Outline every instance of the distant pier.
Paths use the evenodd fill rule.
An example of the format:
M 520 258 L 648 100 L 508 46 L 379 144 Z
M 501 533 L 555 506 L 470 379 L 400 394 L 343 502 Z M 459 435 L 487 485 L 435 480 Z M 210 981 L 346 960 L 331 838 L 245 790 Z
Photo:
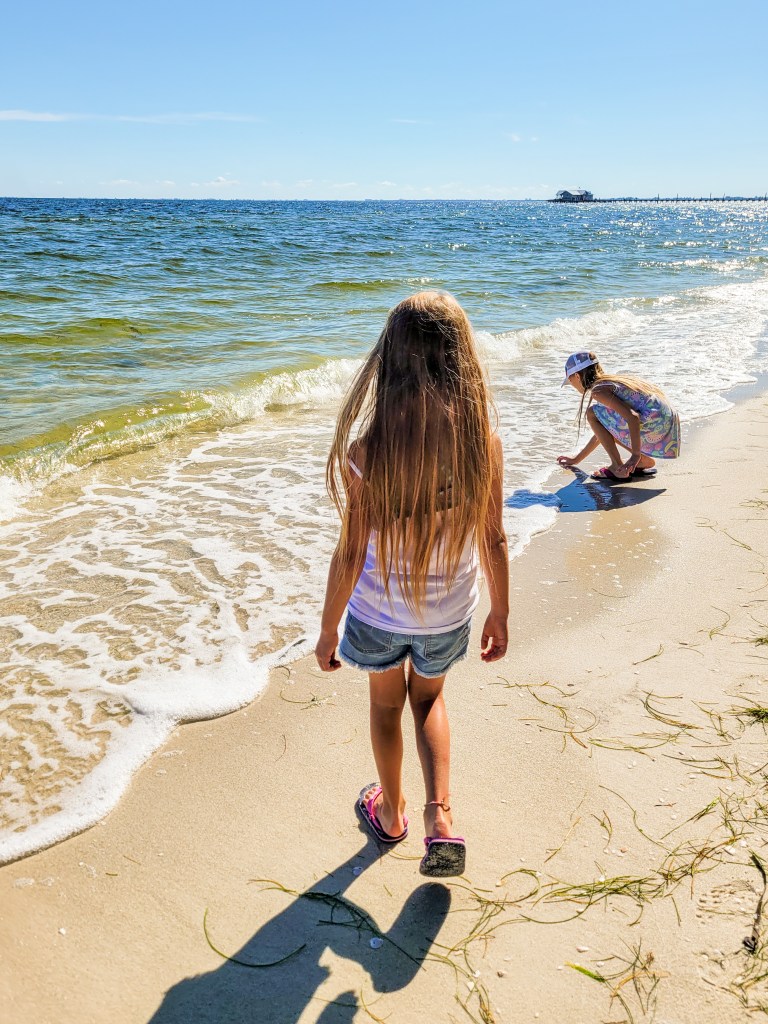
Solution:
M 554 203 L 606 203 L 633 202 L 652 203 L 697 202 L 768 202 L 768 194 L 761 196 L 733 196 L 729 195 L 717 196 L 705 196 L 645 197 L 629 196 L 609 198 L 580 197 L 576 198 L 559 197 L 547 200 Z
M 600 203 L 629 202 L 659 202 L 663 203 L 674 202 L 768 202 L 768 195 L 758 196 L 726 196 L 700 196 L 650 197 L 646 198 L 636 197 L 621 197 L 591 200 Z

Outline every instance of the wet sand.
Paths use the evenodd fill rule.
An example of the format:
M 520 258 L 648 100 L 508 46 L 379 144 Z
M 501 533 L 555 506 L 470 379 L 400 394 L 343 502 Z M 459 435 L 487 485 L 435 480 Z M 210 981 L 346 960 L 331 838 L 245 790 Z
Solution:
M 421 878 L 420 779 L 412 736 L 406 728 L 406 793 L 411 795 L 411 836 L 395 850 L 381 850 L 360 827 L 352 808 L 360 787 L 375 777 L 368 739 L 365 677 L 346 668 L 324 677 L 309 659 L 276 671 L 263 698 L 226 718 L 181 727 L 140 772 L 119 805 L 101 824 L 63 843 L 0 869 L 0 1019 L 18 1024 L 248 1022 L 337 1024 L 386 1019 L 400 1023 L 469 1019 L 485 1022 L 662 1020 L 668 1024 L 736 1024 L 768 1002 L 768 958 L 760 909 L 764 890 L 766 736 L 759 709 L 768 706 L 765 689 L 768 625 L 768 491 L 763 490 L 768 401 L 758 396 L 696 428 L 680 462 L 662 466 L 656 479 L 623 485 L 585 484 L 572 471 L 557 471 L 549 485 L 565 502 L 555 528 L 536 539 L 512 567 L 511 653 L 504 662 L 484 667 L 476 651 L 450 675 L 447 692 L 453 732 L 453 799 L 457 831 L 468 839 L 467 876 L 442 883 Z M 228 963 L 213 947 L 250 965 Z

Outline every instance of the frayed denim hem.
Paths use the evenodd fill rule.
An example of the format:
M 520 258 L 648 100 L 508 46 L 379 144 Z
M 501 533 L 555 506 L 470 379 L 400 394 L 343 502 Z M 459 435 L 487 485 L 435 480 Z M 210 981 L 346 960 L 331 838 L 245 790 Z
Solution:
M 405 655 L 401 658 L 389 664 L 381 666 L 374 666 L 361 664 L 353 660 L 344 654 L 341 649 L 337 649 L 338 656 L 341 661 L 350 667 L 363 671 L 371 673 L 383 673 L 395 668 L 399 667 L 408 659 L 409 655 Z
M 453 659 L 447 668 L 435 673 L 416 670 L 422 678 L 438 678 L 445 675 L 458 663 L 465 660 L 468 656 L 468 651 L 467 651 Z
M 382 666 L 376 666 L 364 665 L 356 662 L 344 654 L 341 650 L 337 650 L 338 657 L 345 664 L 350 667 L 366 672 L 376 674 L 380 674 L 401 666 L 411 657 L 407 655 L 389 664 Z M 424 672 L 414 668 L 421 677 L 429 679 L 438 678 L 447 674 L 454 665 L 465 660 L 468 656 L 468 651 L 467 651 L 453 659 L 447 668 L 437 672 Z

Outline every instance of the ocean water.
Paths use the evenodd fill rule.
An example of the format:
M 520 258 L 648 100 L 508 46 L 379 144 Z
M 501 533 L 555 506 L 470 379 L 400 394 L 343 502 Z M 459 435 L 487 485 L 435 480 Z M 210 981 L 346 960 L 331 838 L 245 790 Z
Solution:
M 405 202 L 325 203 L 24 200 L 0 200 L 0 775 L 0 862 L 11 860 L 94 823 L 114 805 L 133 773 L 179 722 L 223 714 L 247 702 L 264 686 L 270 666 L 307 652 L 313 640 L 337 524 L 323 490 L 324 465 L 339 399 L 394 303 L 426 286 L 453 291 L 471 316 L 496 400 L 506 460 L 507 524 L 514 555 L 556 516 L 556 499 L 539 493 L 557 455 L 576 451 L 576 393 L 559 387 L 565 358 L 574 349 L 596 349 L 606 368 L 637 372 L 663 387 L 686 421 L 728 408 L 727 389 L 768 370 L 768 203 L 628 203 L 570 206 L 533 202 Z

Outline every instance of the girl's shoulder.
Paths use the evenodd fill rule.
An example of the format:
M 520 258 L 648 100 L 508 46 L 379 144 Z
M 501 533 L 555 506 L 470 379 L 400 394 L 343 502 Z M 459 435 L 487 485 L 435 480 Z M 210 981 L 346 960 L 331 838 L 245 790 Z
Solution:
M 596 383 L 593 388 L 593 393 L 600 392 L 604 394 L 613 394 L 618 398 L 624 400 L 631 396 L 639 393 L 636 389 L 618 381 L 611 381 L 609 380 Z
M 365 470 L 366 458 L 365 445 L 362 440 L 357 439 L 350 444 L 347 453 L 347 460 L 350 467 L 356 475 L 362 478 Z

